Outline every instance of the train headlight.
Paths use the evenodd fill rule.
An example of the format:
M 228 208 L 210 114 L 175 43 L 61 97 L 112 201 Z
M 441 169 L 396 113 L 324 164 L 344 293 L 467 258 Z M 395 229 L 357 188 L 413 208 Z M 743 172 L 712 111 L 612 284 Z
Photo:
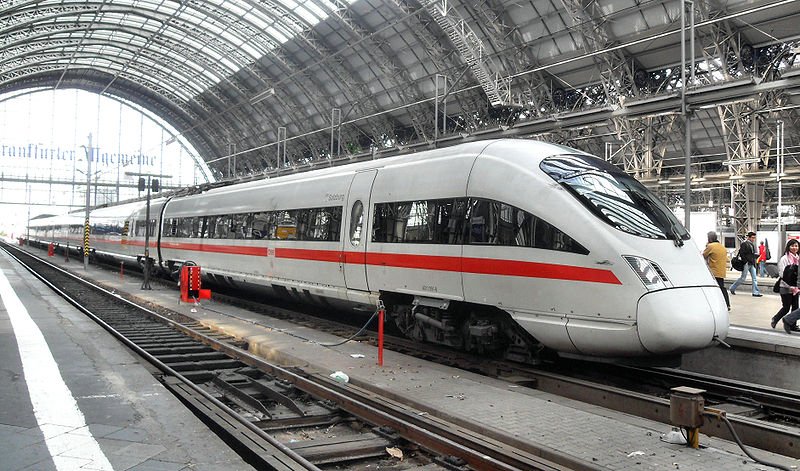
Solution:
M 671 283 L 666 276 L 663 271 L 656 263 L 641 257 L 623 255 L 623 257 L 638 276 L 648 290 L 657 290 L 672 287 Z

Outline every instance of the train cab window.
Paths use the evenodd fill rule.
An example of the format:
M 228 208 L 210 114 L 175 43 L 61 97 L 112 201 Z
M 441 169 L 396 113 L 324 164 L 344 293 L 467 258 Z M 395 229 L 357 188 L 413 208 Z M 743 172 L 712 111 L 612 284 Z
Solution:
M 351 211 L 350 220 L 349 238 L 351 245 L 355 247 L 360 245 L 361 235 L 363 227 L 363 203 L 359 200 L 354 203 Z
M 613 165 L 595 157 L 577 154 L 578 155 L 559 155 L 544 159 L 540 165 L 541 170 L 567 189 L 585 206 L 600 219 L 619 230 L 636 236 L 653 239 L 689 240 L 690 235 L 668 207 L 655 195 L 634 178 Z

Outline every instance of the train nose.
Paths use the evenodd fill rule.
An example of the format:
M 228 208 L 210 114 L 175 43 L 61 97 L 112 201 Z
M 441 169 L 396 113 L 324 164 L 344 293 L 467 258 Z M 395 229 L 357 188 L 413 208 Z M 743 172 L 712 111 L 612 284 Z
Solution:
M 719 287 L 688 287 L 667 289 L 646 294 L 638 301 L 637 322 L 640 340 L 645 349 L 654 354 L 670 354 L 700 349 L 709 346 L 716 339 L 725 340 L 729 326 L 728 311 Z

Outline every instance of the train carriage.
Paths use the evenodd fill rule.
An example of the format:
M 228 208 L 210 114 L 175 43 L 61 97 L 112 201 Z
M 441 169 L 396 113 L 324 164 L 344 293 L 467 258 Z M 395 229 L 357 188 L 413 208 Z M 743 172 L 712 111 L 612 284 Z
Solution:
M 728 317 L 724 299 L 688 233 L 656 197 L 624 172 L 601 160 L 574 149 L 528 140 L 479 141 L 448 148 L 216 188 L 195 194 L 170 196 L 153 205 L 151 223 L 156 263 L 173 272 L 185 261 L 200 264 L 205 274 L 219 282 L 260 287 L 274 295 L 364 309 L 384 301 L 391 318 L 409 337 L 479 351 L 499 350 L 525 357 L 544 347 L 566 354 L 596 357 L 627 357 L 677 354 L 709 346 L 727 335 Z M 138 207 L 129 218 L 135 230 L 122 245 L 143 246 L 144 207 Z

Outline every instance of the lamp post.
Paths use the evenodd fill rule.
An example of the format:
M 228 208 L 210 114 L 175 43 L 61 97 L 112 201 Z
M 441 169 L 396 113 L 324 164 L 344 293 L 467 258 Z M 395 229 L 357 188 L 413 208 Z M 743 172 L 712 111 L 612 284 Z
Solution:
M 784 241 L 786 240 L 783 234 L 782 213 L 782 180 L 785 162 L 784 157 L 785 148 L 784 143 L 784 120 L 777 120 L 776 169 L 776 179 L 778 188 L 777 217 L 777 225 L 779 240 Z
M 87 174 L 85 206 L 85 212 L 84 235 L 83 241 L 84 265 L 84 270 L 88 269 L 89 251 L 90 219 L 91 184 L 91 162 L 93 154 L 92 141 L 92 134 L 89 132 L 88 139 L 88 147 L 83 146 L 86 154 L 87 164 Z
M 144 254 L 144 265 L 143 282 L 140 289 L 147 290 L 151 289 L 149 281 L 151 268 L 150 249 L 150 230 L 151 226 L 150 209 L 151 188 L 153 192 L 158 192 L 160 189 L 159 179 L 152 177 L 167 178 L 172 178 L 167 175 L 131 172 L 126 172 L 126 176 L 139 176 L 138 190 L 142 191 L 146 189 L 146 210 L 145 231 Z

